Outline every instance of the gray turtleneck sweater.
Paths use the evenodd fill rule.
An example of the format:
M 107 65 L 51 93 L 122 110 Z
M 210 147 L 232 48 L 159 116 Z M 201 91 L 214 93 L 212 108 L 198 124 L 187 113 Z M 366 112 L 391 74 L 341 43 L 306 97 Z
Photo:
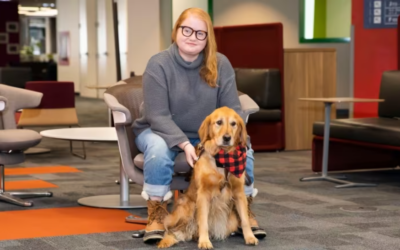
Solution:
M 229 107 L 235 110 L 238 114 L 242 115 L 235 79 L 235 73 L 228 59 L 223 54 L 217 53 L 218 76 L 216 88 L 212 88 L 201 78 L 199 73 L 203 62 L 203 54 L 201 53 L 196 60 L 190 63 L 185 61 L 179 54 L 177 45 L 174 43 L 167 49 L 153 56 L 149 61 L 143 76 L 144 105 L 144 109 L 141 117 L 136 120 L 133 125 L 133 131 L 137 136 L 146 129 L 150 127 L 152 131 L 162 137 L 166 142 L 169 148 L 171 148 L 191 138 L 198 138 L 198 130 L 203 120 L 217 108 L 225 106 Z

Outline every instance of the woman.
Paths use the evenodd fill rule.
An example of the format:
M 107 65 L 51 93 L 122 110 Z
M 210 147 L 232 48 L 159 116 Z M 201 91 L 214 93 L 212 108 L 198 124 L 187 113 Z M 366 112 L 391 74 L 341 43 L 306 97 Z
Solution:
M 150 59 L 143 75 L 144 108 L 142 117 L 136 120 L 134 124 L 134 132 L 136 136 L 136 144 L 139 150 L 144 153 L 144 183 L 142 195 L 148 202 L 148 223 L 146 227 L 144 239 L 145 242 L 153 242 L 162 239 L 164 232 L 163 220 L 167 213 L 167 201 L 171 196 L 169 185 L 172 180 L 174 162 L 175 158 L 180 151 L 184 151 L 189 165 L 193 167 L 193 163 L 197 158 L 194 147 L 199 141 L 197 132 L 203 120 L 217 108 L 223 106 L 230 107 L 240 114 L 242 113 L 235 82 L 235 73 L 228 59 L 223 55 L 216 52 L 216 43 L 211 20 L 208 14 L 199 8 L 192 8 L 184 11 L 175 24 L 172 34 L 173 43 L 168 49 L 157 54 Z M 253 184 L 253 168 L 254 164 L 253 151 L 250 147 L 247 153 L 246 170 Z M 253 214 L 249 211 L 251 224 L 256 237 L 265 237 L 265 231 L 259 228 Z M 252 186 L 245 186 L 245 191 L 250 204 L 257 191 Z

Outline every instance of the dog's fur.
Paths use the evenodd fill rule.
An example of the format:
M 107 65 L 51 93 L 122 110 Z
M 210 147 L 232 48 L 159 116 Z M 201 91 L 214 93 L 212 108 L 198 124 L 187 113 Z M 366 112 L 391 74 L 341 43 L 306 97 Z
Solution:
M 198 247 L 201 249 L 209 249 L 213 248 L 210 239 L 220 240 L 225 239 L 233 232 L 237 230 L 240 222 L 242 227 L 245 243 L 251 245 L 257 245 L 258 241 L 255 237 L 249 225 L 248 208 L 247 199 L 244 192 L 245 173 L 239 178 L 229 173 L 226 175 L 224 168 L 217 168 L 213 155 L 215 155 L 221 148 L 228 152 L 234 150 L 238 144 L 246 145 L 247 133 L 243 119 L 233 110 L 227 107 L 223 107 L 216 110 L 204 120 L 199 130 L 200 141 L 204 148 L 200 157 L 194 166 L 193 172 L 188 190 L 179 198 L 173 212 L 165 218 L 164 223 L 166 231 L 163 239 L 158 245 L 159 248 L 167 248 L 181 241 L 198 240 Z M 232 138 L 229 142 L 223 140 L 223 136 Z

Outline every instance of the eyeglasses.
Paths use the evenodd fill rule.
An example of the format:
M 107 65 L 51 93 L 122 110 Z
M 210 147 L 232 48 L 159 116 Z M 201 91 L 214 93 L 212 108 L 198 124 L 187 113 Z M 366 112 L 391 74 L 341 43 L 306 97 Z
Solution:
M 207 38 L 207 32 L 205 31 L 198 30 L 196 31 L 189 27 L 185 26 L 180 26 L 181 29 L 182 27 L 182 35 L 186 37 L 190 37 L 193 33 L 194 32 L 197 39 L 203 41 Z

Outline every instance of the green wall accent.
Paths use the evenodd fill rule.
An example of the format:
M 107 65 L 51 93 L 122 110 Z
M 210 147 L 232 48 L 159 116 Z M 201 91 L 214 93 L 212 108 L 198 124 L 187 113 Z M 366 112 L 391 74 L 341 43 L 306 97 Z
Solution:
M 327 0 L 315 0 L 314 20 L 314 32 L 313 37 L 316 38 L 326 38 L 326 33 L 327 7 Z
M 210 15 L 212 23 L 214 21 L 213 18 L 214 20 L 213 5 L 213 0 L 208 0 L 208 14 Z
M 305 0 L 299 0 L 299 43 L 303 44 L 306 43 L 349 43 L 350 41 L 350 37 L 340 37 L 320 38 L 306 39 L 305 36 Z
M 352 2 L 348 0 L 327 0 L 327 4 L 326 9 L 327 9 L 326 20 L 326 37 L 351 37 L 351 8 Z

